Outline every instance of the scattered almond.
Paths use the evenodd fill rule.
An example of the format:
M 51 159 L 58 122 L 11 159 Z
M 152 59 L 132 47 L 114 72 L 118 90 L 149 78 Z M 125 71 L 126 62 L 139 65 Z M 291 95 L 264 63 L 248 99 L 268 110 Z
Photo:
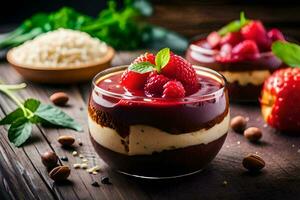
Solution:
M 250 127 L 244 131 L 244 135 L 248 140 L 252 142 L 256 142 L 261 139 L 262 135 L 262 131 L 259 128 L 255 127 Z
M 243 132 L 246 128 L 247 124 L 247 120 L 242 116 L 237 116 L 233 118 L 232 117 L 230 124 L 231 128 L 236 132 L 239 133 L 243 133 Z
M 50 100 L 56 105 L 61 106 L 67 105 L 65 104 L 68 102 L 69 98 L 67 94 L 63 92 L 57 92 L 53 94 L 50 96 Z
M 259 156 L 255 154 L 251 154 L 247 156 L 243 159 L 242 163 L 245 168 L 251 172 L 257 172 L 261 170 L 261 169 L 265 167 L 265 161 Z
M 59 143 L 64 146 L 70 146 L 75 142 L 75 138 L 73 136 L 67 135 L 63 135 L 59 137 L 58 140 Z
M 57 181 L 62 181 L 67 179 L 70 174 L 70 170 L 71 171 L 69 167 L 67 166 L 58 166 L 54 168 L 50 171 L 49 176 L 52 180 Z

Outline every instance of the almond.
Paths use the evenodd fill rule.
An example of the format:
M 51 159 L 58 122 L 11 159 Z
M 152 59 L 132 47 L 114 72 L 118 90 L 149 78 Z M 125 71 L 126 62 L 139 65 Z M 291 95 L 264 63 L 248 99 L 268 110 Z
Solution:
M 67 179 L 70 174 L 70 170 L 71 171 L 69 167 L 67 166 L 58 166 L 56 167 L 50 171 L 49 176 L 52 180 L 57 181 L 62 181 Z
M 70 146 L 75 142 L 75 138 L 72 136 L 67 135 L 63 135 L 58 138 L 58 142 L 63 146 Z
M 67 105 L 65 104 L 68 102 L 69 98 L 67 94 L 63 92 L 57 92 L 53 94 L 50 96 L 50 100 L 56 105 L 61 106 Z
M 259 128 L 255 127 L 250 127 L 244 131 L 244 135 L 248 140 L 252 142 L 256 142 L 261 139 L 262 135 L 262 131 Z
M 245 168 L 251 172 L 257 172 L 261 170 L 261 169 L 265 167 L 265 161 L 259 156 L 255 154 L 251 154 L 249 155 L 244 158 L 242 163 Z

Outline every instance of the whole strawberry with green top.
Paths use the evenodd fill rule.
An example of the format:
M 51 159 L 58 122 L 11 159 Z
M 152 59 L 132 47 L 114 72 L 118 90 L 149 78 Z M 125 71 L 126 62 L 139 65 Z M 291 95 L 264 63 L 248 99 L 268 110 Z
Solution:
M 282 69 L 276 71 L 265 81 L 262 92 L 261 101 L 261 109 L 264 120 L 271 126 L 283 132 L 295 133 L 300 135 L 300 90 L 300 46 L 291 43 L 279 41 L 272 44 L 272 50 L 274 54 L 291 67 L 290 68 Z

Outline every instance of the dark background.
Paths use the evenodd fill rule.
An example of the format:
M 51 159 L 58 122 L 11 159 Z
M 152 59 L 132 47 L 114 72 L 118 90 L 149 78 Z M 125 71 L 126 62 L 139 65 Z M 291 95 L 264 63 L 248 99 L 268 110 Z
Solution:
M 296 38 L 300 38 L 300 1 L 284 0 L 222 0 L 152 0 L 154 8 L 154 15 L 148 19 L 152 23 L 163 26 L 176 31 L 190 38 L 198 34 L 212 31 L 221 27 L 229 21 L 238 18 L 240 11 L 244 11 L 249 18 L 256 19 L 261 19 L 267 27 L 277 27 L 283 30 L 283 32 Z M 106 5 L 107 1 L 103 0 L 2 0 L 0 6 L 0 32 L 5 32 L 11 29 L 36 12 L 46 12 L 55 11 L 64 6 L 70 6 L 81 12 L 95 17 Z M 118 0 L 119 4 L 121 5 L 122 0 Z

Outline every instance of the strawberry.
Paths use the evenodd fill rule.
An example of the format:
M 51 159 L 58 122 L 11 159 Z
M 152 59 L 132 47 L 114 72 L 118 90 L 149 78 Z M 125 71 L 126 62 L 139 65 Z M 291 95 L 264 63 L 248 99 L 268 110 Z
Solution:
M 125 86 L 127 89 L 132 90 L 136 90 L 143 89 L 144 86 L 146 82 L 148 75 L 149 77 L 150 72 L 144 73 L 139 73 L 128 69 L 122 74 L 121 81 L 121 85 Z M 156 63 L 155 62 L 155 57 L 153 54 L 149 53 L 144 53 L 146 54 L 141 55 L 137 58 L 134 60 L 132 64 L 140 63 L 145 62 L 149 62 L 152 64 Z
M 221 36 L 216 32 L 214 32 L 210 33 L 207 37 L 207 41 L 211 48 L 216 48 L 219 44 L 221 40 Z
M 272 41 L 271 40 L 267 35 L 267 33 L 261 21 L 254 21 L 256 20 L 252 21 L 241 29 L 241 33 L 244 39 L 247 40 L 251 40 L 255 41 L 257 45 L 261 51 L 270 51 Z
M 231 44 L 229 45 L 234 46 L 243 40 L 242 36 L 240 32 L 231 32 L 229 33 L 228 33 L 224 36 L 221 38 L 220 43 L 221 46 L 227 44 Z
M 288 68 L 284 69 L 280 69 L 275 72 L 265 81 L 262 92 L 261 105 L 262 114 L 265 121 L 271 126 L 281 131 L 295 133 L 300 131 L 300 108 L 299 104 L 300 100 L 300 68 Z
M 161 73 L 171 79 L 176 79 L 176 80 L 181 82 L 186 92 L 186 95 L 190 95 L 194 93 L 198 90 L 199 90 L 199 84 L 198 82 L 196 73 L 191 63 L 190 63 L 180 56 L 173 54 L 171 54 L 170 59 L 167 65 L 163 68 L 162 67 Z
M 169 80 L 168 78 L 163 75 L 159 74 L 156 73 L 158 72 L 152 72 L 149 76 L 145 85 L 144 90 L 146 95 L 152 97 L 159 97 L 161 96 L 163 92 L 163 88 L 164 84 L 166 84 Z
M 168 81 L 163 87 L 163 98 L 181 98 L 185 96 L 185 90 L 182 84 L 178 81 L 172 80 L 173 81 Z
M 281 40 L 284 41 L 285 39 L 281 31 L 275 28 L 274 28 L 270 30 L 267 34 L 269 38 L 273 41 Z
M 259 51 L 257 46 L 255 42 L 251 40 L 244 40 L 244 41 L 236 45 L 232 50 L 232 54 L 235 59 L 244 60 L 249 60 L 256 59 L 259 55 Z

